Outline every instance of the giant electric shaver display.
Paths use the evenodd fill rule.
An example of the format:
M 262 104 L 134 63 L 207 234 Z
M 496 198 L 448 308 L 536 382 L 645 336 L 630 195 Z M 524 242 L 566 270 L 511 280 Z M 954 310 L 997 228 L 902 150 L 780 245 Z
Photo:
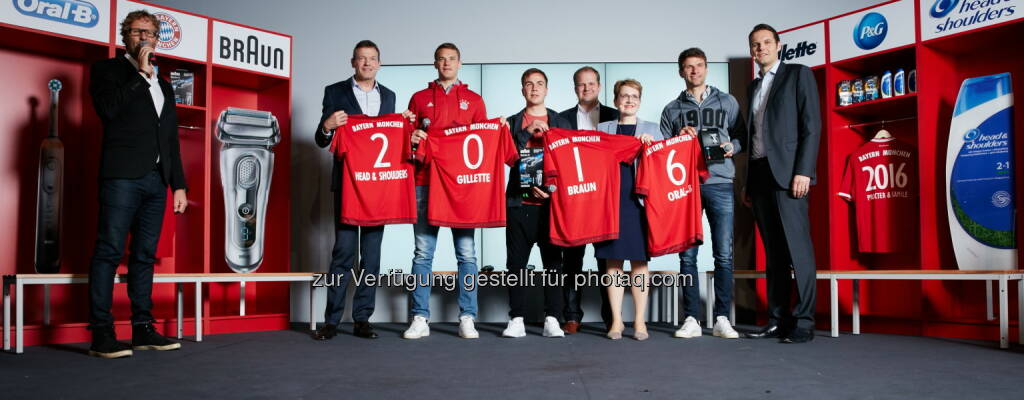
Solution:
M 35 256 L 35 269 L 37 273 L 57 273 L 60 268 L 61 256 L 60 251 L 63 177 L 64 155 L 64 147 L 58 136 L 58 94 L 62 87 L 61 81 L 55 79 L 48 82 L 51 99 L 48 136 L 41 142 L 38 174 L 37 207 Z
M 271 183 L 274 155 L 270 149 L 280 141 L 280 131 L 277 120 L 270 112 L 235 108 L 228 108 L 219 115 L 217 134 L 222 144 L 220 155 L 220 171 L 225 203 L 225 258 L 228 265 L 235 272 L 246 273 L 255 271 L 261 264 L 264 252 L 265 224 L 267 201 Z
M 955 105 L 951 122 L 946 161 L 947 211 L 952 242 L 959 270 L 1008 270 L 1017 268 L 1017 253 L 1015 223 L 1015 198 L 1013 142 L 1013 96 L 1010 73 L 1003 73 L 966 79 L 962 84 Z

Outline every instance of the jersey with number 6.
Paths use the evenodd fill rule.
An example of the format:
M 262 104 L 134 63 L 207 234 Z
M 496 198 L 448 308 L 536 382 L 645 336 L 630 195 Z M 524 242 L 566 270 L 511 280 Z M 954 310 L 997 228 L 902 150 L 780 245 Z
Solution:
M 544 159 L 544 183 L 555 185 L 555 191 L 551 194 L 550 239 L 553 244 L 564 246 L 575 246 L 619 238 L 620 163 L 633 163 L 642 144 L 634 137 L 587 130 L 569 130 L 553 128 L 544 135 L 545 152 Z
M 870 253 L 895 253 L 901 248 L 907 248 L 906 240 L 914 237 L 918 219 L 916 174 L 917 168 L 914 148 L 892 138 L 871 140 L 850 155 L 837 195 L 853 204 L 855 209 L 858 247 L 859 251 Z
M 428 221 L 431 225 L 460 228 L 502 227 L 506 225 L 505 188 L 504 165 L 512 165 L 519 157 L 515 144 L 508 129 L 496 118 L 487 121 L 430 132 L 424 145 L 418 147 L 416 155 L 429 168 L 429 180 Z
M 700 189 L 700 183 L 709 176 L 698 139 L 695 135 L 684 134 L 660 141 L 654 142 L 644 147 L 638 164 L 635 192 L 644 197 L 644 206 L 647 219 L 647 249 L 650 257 L 682 252 L 691 247 L 699 245 L 703 242 L 702 208 Z
M 413 128 L 401 114 L 387 114 L 377 117 L 358 115 L 349 116 L 346 125 L 338 128 L 332 140 L 330 151 L 343 163 L 341 207 L 340 222 L 352 225 L 369 226 L 412 223 L 416 221 L 414 166 L 409 160 L 410 138 Z

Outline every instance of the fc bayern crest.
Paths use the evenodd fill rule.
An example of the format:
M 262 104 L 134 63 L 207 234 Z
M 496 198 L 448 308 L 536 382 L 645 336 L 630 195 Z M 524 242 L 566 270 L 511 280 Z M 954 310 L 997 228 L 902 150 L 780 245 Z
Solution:
M 181 26 L 175 18 L 168 14 L 159 12 L 153 14 L 160 23 L 157 48 L 161 50 L 168 50 L 176 48 L 181 42 L 182 34 Z
M 466 100 L 461 100 L 460 103 L 460 109 L 463 110 L 468 110 L 469 106 L 469 102 Z

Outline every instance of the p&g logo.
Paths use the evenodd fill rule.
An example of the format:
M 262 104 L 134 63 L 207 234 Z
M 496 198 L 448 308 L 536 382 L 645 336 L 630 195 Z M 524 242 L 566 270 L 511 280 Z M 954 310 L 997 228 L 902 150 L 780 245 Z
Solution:
M 853 33 L 854 42 L 860 49 L 869 50 L 875 48 L 883 42 L 887 33 L 887 22 L 885 17 L 878 13 L 872 12 L 865 15 L 855 29 Z
M 934 18 L 941 18 L 946 16 L 952 12 L 956 7 L 960 0 L 936 0 L 932 7 L 930 11 L 930 15 Z
M 69 24 L 81 27 L 90 28 L 96 26 L 99 20 L 99 10 L 92 4 L 83 0 L 13 0 L 15 8 L 23 15 Z

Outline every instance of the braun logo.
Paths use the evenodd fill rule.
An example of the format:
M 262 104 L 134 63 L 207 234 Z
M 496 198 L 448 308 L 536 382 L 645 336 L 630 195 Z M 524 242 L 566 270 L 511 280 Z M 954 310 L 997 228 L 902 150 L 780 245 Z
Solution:
M 220 36 L 219 41 L 219 55 L 221 59 L 230 60 L 255 66 L 284 70 L 285 64 L 284 50 L 260 43 L 257 37 L 253 35 L 249 35 L 245 40 L 229 38 L 230 37 Z
M 802 41 L 796 44 L 795 48 L 789 48 L 788 43 L 783 45 L 782 49 L 779 52 L 779 59 L 786 61 L 790 61 L 799 58 L 815 54 L 817 49 L 817 43 L 808 43 L 808 41 Z

